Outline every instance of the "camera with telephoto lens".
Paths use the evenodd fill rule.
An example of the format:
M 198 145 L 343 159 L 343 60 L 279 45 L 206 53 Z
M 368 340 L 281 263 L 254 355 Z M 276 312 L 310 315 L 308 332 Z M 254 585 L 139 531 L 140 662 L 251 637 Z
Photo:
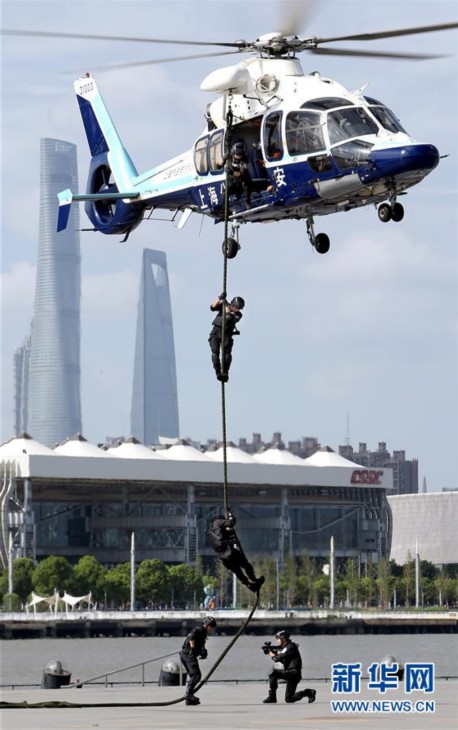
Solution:
M 271 652 L 275 654 L 279 653 L 278 652 L 278 648 L 273 646 L 272 645 L 270 641 L 266 641 L 262 647 L 261 648 L 264 654 L 267 655 Z

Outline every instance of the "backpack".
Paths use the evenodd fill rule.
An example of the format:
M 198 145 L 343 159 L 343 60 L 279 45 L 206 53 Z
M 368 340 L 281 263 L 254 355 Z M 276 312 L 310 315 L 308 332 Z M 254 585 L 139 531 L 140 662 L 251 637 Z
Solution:
M 213 549 L 217 552 L 221 550 L 225 541 L 224 536 L 223 528 L 221 524 L 224 520 L 224 518 L 220 516 L 216 517 L 213 517 L 210 524 L 210 527 L 207 533 L 210 543 Z

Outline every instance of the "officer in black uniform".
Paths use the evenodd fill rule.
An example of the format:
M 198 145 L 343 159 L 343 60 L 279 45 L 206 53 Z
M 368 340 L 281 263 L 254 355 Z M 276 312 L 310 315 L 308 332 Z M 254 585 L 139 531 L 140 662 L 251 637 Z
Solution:
M 245 301 L 241 296 L 234 297 L 229 304 L 226 299 L 226 292 L 223 292 L 219 297 L 213 301 L 210 307 L 211 311 L 218 313 L 212 323 L 213 327 L 209 336 L 209 342 L 212 354 L 212 362 L 216 375 L 217 379 L 224 382 L 228 382 L 228 375 L 232 359 L 233 336 L 240 334 L 236 326 L 242 317 L 242 310 L 245 305 Z M 222 340 L 223 312 L 223 307 L 225 307 L 225 319 L 224 352 L 221 354 Z M 224 361 L 224 373 L 222 373 L 221 362 L 221 355 Z
M 242 140 L 238 140 L 232 147 L 229 154 L 224 157 L 223 165 L 227 164 L 227 177 L 228 191 L 229 195 L 233 194 L 239 201 L 243 192 L 245 196 L 247 209 L 251 207 L 251 201 L 252 183 L 248 168 L 249 161 L 246 152 L 245 144 Z
M 279 679 L 286 680 L 285 703 L 294 703 L 308 696 L 309 703 L 314 702 L 316 697 L 316 691 L 312 689 L 306 689 L 302 691 L 296 692 L 296 689 L 302 677 L 302 661 L 298 645 L 290 640 L 290 633 L 284 629 L 276 633 L 277 647 L 273 647 L 269 650 L 263 647 L 264 652 L 270 656 L 275 663 L 280 663 L 283 665 L 282 669 L 273 668 L 269 675 L 269 693 L 267 698 L 262 702 L 267 703 L 277 703 L 277 691 Z
M 208 533 L 209 541 L 221 560 L 224 566 L 235 574 L 240 581 L 249 588 L 252 592 L 257 593 L 265 581 L 264 575 L 257 580 L 253 567 L 247 558 L 243 550 L 235 529 L 236 517 L 228 510 L 227 518 L 222 515 L 218 515 L 212 518 Z
M 200 700 L 193 693 L 195 688 L 202 678 L 198 659 L 205 659 L 209 655 L 205 646 L 208 633 L 214 632 L 216 626 L 216 622 L 214 618 L 210 616 L 203 619 L 200 626 L 193 628 L 186 638 L 179 655 L 182 663 L 188 674 L 188 681 L 186 691 L 186 705 L 196 705 L 200 704 Z

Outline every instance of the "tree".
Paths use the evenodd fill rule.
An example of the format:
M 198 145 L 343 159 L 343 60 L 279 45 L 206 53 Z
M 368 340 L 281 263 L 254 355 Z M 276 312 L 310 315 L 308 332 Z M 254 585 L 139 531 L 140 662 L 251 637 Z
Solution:
M 170 582 L 168 569 L 165 563 L 158 559 L 148 559 L 141 562 L 136 574 L 137 595 L 139 600 L 144 602 L 145 605 L 167 603 L 170 597 Z
M 302 601 L 304 605 L 310 605 L 315 608 L 318 604 L 318 599 L 317 588 L 315 584 L 315 580 L 317 576 L 317 568 L 314 560 L 304 551 L 299 560 L 299 589 L 301 593 Z
M 47 596 L 53 594 L 55 590 L 68 590 L 71 584 L 73 572 L 73 567 L 64 557 L 58 556 L 50 556 L 39 563 L 32 575 L 32 582 L 34 590 L 40 595 Z
M 385 558 L 381 558 L 378 564 L 377 571 L 377 577 L 376 582 L 379 592 L 379 602 L 382 609 L 385 609 L 389 606 L 394 586 L 394 579 L 391 575 L 391 567 L 389 562 Z
M 98 601 L 103 600 L 107 570 L 93 555 L 88 555 L 81 558 L 74 567 L 72 583 L 72 591 L 77 595 L 85 595 L 91 592 L 93 599 Z
M 169 577 L 170 594 L 173 595 L 173 603 L 195 608 L 203 601 L 204 596 L 202 575 L 193 566 L 183 564 L 173 566 L 168 569 Z
M 105 588 L 107 596 L 107 601 L 113 601 L 117 603 L 124 603 L 128 601 L 130 597 L 130 562 L 126 562 L 115 566 L 106 572 L 105 583 Z
M 281 585 L 283 590 L 284 602 L 285 607 L 290 607 L 296 605 L 296 600 L 298 584 L 297 569 L 296 561 L 293 555 L 288 554 L 285 560 L 284 568 L 281 581 Z
M 405 606 L 410 606 L 411 597 L 413 597 L 415 592 L 415 562 L 411 556 L 409 552 L 407 556 L 407 561 L 403 567 L 403 580 L 404 594 Z
M 5 593 L 3 597 L 4 610 L 10 612 L 18 612 L 21 608 L 21 604 L 20 597 L 15 593 Z
M 346 561 L 345 570 L 345 581 L 351 606 L 357 606 L 359 599 L 359 592 L 360 581 L 358 569 L 358 563 L 356 559 L 352 558 Z
M 34 561 L 30 558 L 18 558 L 14 560 L 13 567 L 13 590 L 21 599 L 24 603 L 30 595 L 33 587 L 32 578 L 35 568 Z

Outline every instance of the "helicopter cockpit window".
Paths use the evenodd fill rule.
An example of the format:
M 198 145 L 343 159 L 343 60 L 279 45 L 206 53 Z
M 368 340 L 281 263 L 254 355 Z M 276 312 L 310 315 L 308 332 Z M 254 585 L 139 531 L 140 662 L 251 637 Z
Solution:
M 208 143 L 208 136 L 197 141 L 194 152 L 194 161 L 197 173 L 203 175 L 208 173 L 208 161 L 207 157 Z
M 339 145 L 332 150 L 332 154 L 336 163 L 341 170 L 348 168 L 353 168 L 365 164 L 373 146 L 372 145 L 359 140 L 356 140 Z
M 224 134 L 222 130 L 218 130 L 220 131 L 214 133 L 210 139 L 209 150 L 210 170 L 213 172 L 220 172 L 222 168 L 224 163 L 223 156 L 223 144 Z
M 286 120 L 286 140 L 288 151 L 291 156 L 306 154 L 319 151 L 325 148 L 320 115 L 316 113 L 305 111 L 295 111 L 288 114 Z
M 336 144 L 346 139 L 372 134 L 377 134 L 379 130 L 376 124 L 362 108 L 348 108 L 328 113 L 327 121 L 329 137 L 331 145 Z
M 372 113 L 383 128 L 393 133 L 400 132 L 406 133 L 406 132 L 398 120 L 390 109 L 382 105 L 380 106 L 371 106 L 370 109 L 371 113 Z
M 308 101 L 301 105 L 301 108 L 307 108 L 320 110 L 327 110 L 340 107 L 353 105 L 353 103 L 349 100 L 337 97 L 329 97 L 327 98 L 319 98 Z
M 277 160 L 283 156 L 283 148 L 281 136 L 281 128 L 282 112 L 274 112 L 268 116 L 265 120 L 263 137 L 266 156 L 268 160 Z

